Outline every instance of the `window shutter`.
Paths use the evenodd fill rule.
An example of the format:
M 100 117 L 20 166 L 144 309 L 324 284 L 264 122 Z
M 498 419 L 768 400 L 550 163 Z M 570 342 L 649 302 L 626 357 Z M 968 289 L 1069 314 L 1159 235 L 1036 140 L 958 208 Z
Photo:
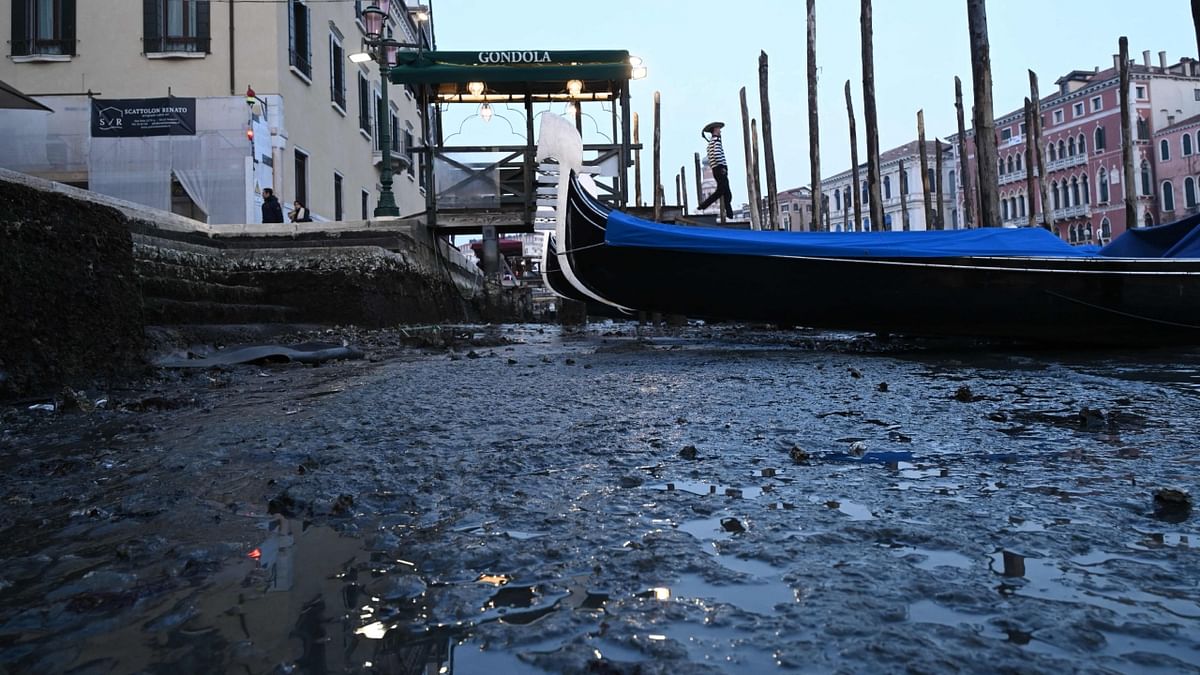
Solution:
M 143 14 L 144 18 L 143 35 L 143 48 L 145 53 L 157 53 L 163 51 L 162 43 L 160 11 L 160 0 L 143 0 Z
M 295 11 L 294 0 L 289 0 L 287 10 L 288 23 L 289 49 L 289 65 L 296 66 L 295 52 L 296 42 Z
M 304 30 L 305 38 L 305 48 L 306 52 L 304 55 L 305 62 L 308 66 L 308 71 L 306 74 L 311 77 L 312 51 L 313 35 L 311 28 L 311 12 L 309 7 L 305 6 L 304 16 L 305 24 Z
M 61 38 L 63 42 L 63 53 L 74 56 L 77 52 L 76 45 L 76 4 L 75 0 L 62 0 L 62 33 Z
M 29 43 L 27 9 L 28 0 L 12 0 L 11 48 L 12 55 L 18 56 L 30 54 Z
M 197 18 L 196 37 L 198 41 L 199 50 L 205 53 L 211 53 L 210 19 L 211 3 L 209 0 L 202 0 L 197 7 Z

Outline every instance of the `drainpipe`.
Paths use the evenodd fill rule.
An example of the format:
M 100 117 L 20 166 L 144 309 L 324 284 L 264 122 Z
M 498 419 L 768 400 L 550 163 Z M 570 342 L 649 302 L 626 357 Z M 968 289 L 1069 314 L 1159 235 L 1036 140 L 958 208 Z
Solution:
M 235 74 L 235 25 L 234 21 L 235 3 L 231 1 L 228 4 L 228 28 L 229 50 L 229 78 L 230 96 L 237 96 Z

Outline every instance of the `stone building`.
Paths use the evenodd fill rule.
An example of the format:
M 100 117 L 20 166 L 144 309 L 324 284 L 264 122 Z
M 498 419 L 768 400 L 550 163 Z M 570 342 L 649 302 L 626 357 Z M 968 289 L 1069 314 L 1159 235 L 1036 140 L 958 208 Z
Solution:
M 1029 194 L 1024 109 L 1015 110 L 996 119 L 1001 220 L 1008 226 L 1029 225 L 1034 211 L 1039 222 L 1044 208 L 1053 232 L 1070 243 L 1105 243 L 1132 226 L 1147 226 L 1170 221 L 1187 211 L 1186 181 L 1197 175 L 1192 166 L 1196 139 L 1192 118 L 1200 113 L 1200 73 L 1194 60 L 1187 58 L 1168 66 L 1165 52 L 1159 52 L 1159 64 L 1152 66 L 1148 50 L 1139 64 L 1130 63 L 1134 177 L 1126 181 L 1122 167 L 1118 57 L 1107 70 L 1073 71 L 1056 80 L 1057 90 L 1041 99 L 1039 106 L 1043 129 L 1042 146 L 1046 168 L 1046 205 L 1041 203 L 1039 187 Z M 1131 181 L 1136 192 L 1136 223 L 1126 223 L 1124 194 Z M 976 176 L 974 131 L 967 131 L 965 166 Z M 1189 155 L 1184 155 L 1184 136 L 1188 137 Z M 962 209 L 961 195 L 956 205 Z
M 222 2 L 199 0 L 10 0 L 11 10 L 0 11 L 0 33 L 10 37 L 7 58 L 0 62 L 0 78 L 49 106 L 56 112 L 0 111 L 0 166 L 214 223 L 258 222 L 262 189 L 272 187 L 287 210 L 295 198 L 304 201 L 316 220 L 352 220 L 369 218 L 378 197 L 381 160 L 377 112 L 386 108 L 396 175 L 393 188 L 401 216 L 425 210 L 416 153 L 423 115 L 411 91 L 402 86 L 389 86 L 387 106 L 382 103 L 379 69 L 374 62 L 352 63 L 347 56 L 363 50 L 363 1 L 278 0 L 273 2 Z M 425 6 L 393 0 L 389 12 L 395 41 L 429 48 L 434 35 Z
M 924 206 L 923 184 L 921 180 L 919 142 L 913 141 L 880 154 L 881 181 L 880 192 L 883 200 L 884 230 L 898 231 L 904 230 L 955 229 L 961 227 L 960 210 L 958 206 L 957 170 L 952 149 L 948 143 L 930 139 L 926 143 L 926 159 L 933 218 L 933 222 L 927 222 Z M 864 162 L 859 168 L 859 190 L 861 195 L 863 223 L 859 227 L 854 223 L 853 190 L 853 174 L 851 169 L 821 180 L 826 201 L 828 231 L 880 230 L 871 224 L 867 178 L 867 166 Z M 936 170 L 936 155 L 939 151 L 942 155 L 942 172 L 939 180 Z M 941 198 L 938 202 L 939 187 Z

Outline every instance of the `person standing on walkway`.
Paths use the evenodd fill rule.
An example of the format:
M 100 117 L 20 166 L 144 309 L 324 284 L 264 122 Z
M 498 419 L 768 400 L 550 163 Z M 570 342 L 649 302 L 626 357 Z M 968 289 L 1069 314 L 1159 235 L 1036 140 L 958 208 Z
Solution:
M 262 191 L 263 196 L 262 213 L 262 223 L 284 223 L 282 207 L 271 188 L 264 188 Z
M 720 122 L 711 122 L 702 129 L 702 136 L 707 142 L 707 157 L 709 166 L 716 181 L 716 189 L 704 201 L 699 204 L 699 210 L 703 211 L 719 198 L 727 218 L 733 219 L 733 212 L 731 203 L 732 197 L 728 177 L 728 166 L 723 149 L 721 133 L 724 123 Z

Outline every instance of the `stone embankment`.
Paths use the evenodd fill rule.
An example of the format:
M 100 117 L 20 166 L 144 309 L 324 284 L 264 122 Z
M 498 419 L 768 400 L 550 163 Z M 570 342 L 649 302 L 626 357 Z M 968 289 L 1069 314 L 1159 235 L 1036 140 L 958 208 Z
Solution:
M 528 290 L 503 288 L 486 282 L 475 265 L 416 221 L 225 225 L 213 225 L 0 169 L 0 327 L 0 398 L 42 393 L 73 382 L 129 371 L 145 361 L 145 327 L 154 325 L 341 324 L 377 327 L 407 323 L 524 320 L 532 310 Z

